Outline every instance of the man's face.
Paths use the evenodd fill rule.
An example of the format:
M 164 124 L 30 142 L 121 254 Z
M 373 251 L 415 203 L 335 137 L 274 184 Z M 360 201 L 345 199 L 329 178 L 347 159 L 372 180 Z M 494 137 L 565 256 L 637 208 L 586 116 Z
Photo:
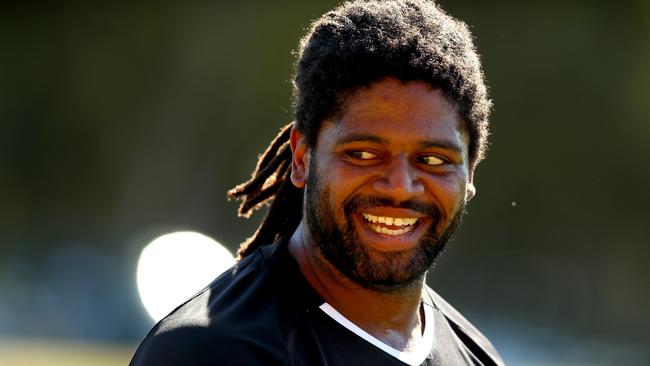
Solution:
M 397 289 L 419 280 L 431 265 L 459 223 L 466 200 L 474 193 L 467 158 L 467 138 L 461 126 L 460 116 L 442 93 L 421 82 L 403 83 L 389 78 L 359 90 L 348 98 L 339 119 L 334 122 L 326 121 L 321 128 L 316 145 L 307 155 L 305 162 L 307 232 L 323 257 L 348 278 L 366 288 L 377 290 Z

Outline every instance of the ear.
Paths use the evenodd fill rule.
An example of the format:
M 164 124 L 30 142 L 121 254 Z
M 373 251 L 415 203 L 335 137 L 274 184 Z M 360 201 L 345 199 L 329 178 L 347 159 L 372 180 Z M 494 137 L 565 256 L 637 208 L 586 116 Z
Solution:
M 293 184 L 298 188 L 304 188 L 307 182 L 309 150 L 306 139 L 298 130 L 295 123 L 294 124 L 290 133 L 290 146 L 292 153 L 292 158 L 291 173 L 290 177 Z
M 468 182 L 466 186 L 466 192 L 465 201 L 467 202 L 469 201 L 475 196 L 476 192 L 476 188 L 473 182 L 474 171 L 474 167 L 470 167 L 469 173 L 469 177 Z

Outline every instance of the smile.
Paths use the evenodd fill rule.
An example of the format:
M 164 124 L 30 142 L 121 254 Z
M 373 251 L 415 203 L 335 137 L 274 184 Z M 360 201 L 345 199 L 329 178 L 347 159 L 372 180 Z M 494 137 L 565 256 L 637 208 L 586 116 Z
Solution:
M 412 231 L 419 218 L 379 216 L 377 216 L 365 213 L 362 213 L 363 218 L 370 224 L 369 226 L 374 232 L 394 236 L 403 235 Z

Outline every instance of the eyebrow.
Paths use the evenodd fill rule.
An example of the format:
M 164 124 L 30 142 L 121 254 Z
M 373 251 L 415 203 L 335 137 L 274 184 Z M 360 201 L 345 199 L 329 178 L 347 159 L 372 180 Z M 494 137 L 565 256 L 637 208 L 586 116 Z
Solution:
M 388 145 L 388 141 L 384 138 L 375 135 L 359 134 L 355 134 L 353 135 L 349 135 L 336 142 L 336 146 L 342 145 L 355 142 L 370 142 L 383 145 Z
M 347 136 L 336 142 L 336 146 L 344 145 L 349 143 L 360 142 L 370 142 L 387 146 L 389 141 L 385 138 L 374 135 L 360 134 L 355 134 Z M 418 149 L 439 148 L 450 150 L 456 153 L 461 154 L 464 148 L 455 142 L 448 140 L 439 140 L 435 141 L 422 141 L 418 143 Z
M 435 148 L 440 148 L 450 150 L 456 153 L 461 154 L 463 151 L 463 147 L 456 143 L 449 140 L 441 140 L 437 141 L 424 141 L 419 143 L 418 146 L 420 149 Z

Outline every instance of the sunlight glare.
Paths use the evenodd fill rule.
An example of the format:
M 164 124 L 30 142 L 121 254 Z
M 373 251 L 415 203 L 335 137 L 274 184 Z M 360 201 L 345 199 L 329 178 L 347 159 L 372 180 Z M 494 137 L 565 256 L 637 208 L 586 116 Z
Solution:
M 137 285 L 141 300 L 145 308 L 154 321 L 160 320 L 175 308 L 211 282 L 214 278 L 234 264 L 234 258 L 228 250 L 216 241 L 204 235 L 194 232 L 176 232 L 161 236 L 154 240 L 142 250 L 137 267 Z

